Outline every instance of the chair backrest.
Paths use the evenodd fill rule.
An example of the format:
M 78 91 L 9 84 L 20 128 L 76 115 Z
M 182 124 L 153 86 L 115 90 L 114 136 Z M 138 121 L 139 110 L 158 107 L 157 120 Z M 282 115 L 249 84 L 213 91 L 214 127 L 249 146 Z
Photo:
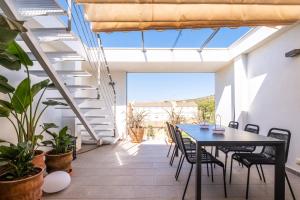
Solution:
M 173 129 L 175 130 L 175 135 L 177 139 L 179 147 L 179 148 L 184 155 L 188 162 L 192 162 L 188 159 L 190 158 L 188 157 L 186 149 L 184 143 L 182 135 L 179 129 L 177 128 Z
M 176 145 L 179 146 L 179 143 L 178 138 L 176 138 L 175 128 L 172 124 L 168 123 L 168 126 L 170 130 L 170 134 L 172 137 L 173 143 L 174 141 Z
M 268 137 L 270 137 L 278 139 L 285 141 L 285 162 L 287 161 L 289 149 L 291 134 L 291 133 L 289 130 L 277 128 L 271 128 L 268 133 Z M 275 156 L 276 150 L 274 146 L 265 146 L 262 151 L 262 153 L 268 156 L 275 158 Z
M 247 124 L 244 129 L 245 131 L 253 133 L 259 134 L 260 127 L 258 125 L 252 124 Z
M 170 126 L 172 125 L 168 122 L 166 122 L 167 127 L 167 131 L 168 137 L 169 135 L 174 143 L 175 141 L 175 139 Z
M 230 120 L 228 127 L 236 129 L 240 128 L 239 127 L 239 122 L 231 121 Z
M 177 128 L 171 124 L 170 123 L 170 128 L 172 133 L 174 137 L 174 141 L 177 146 L 178 146 L 179 150 L 183 152 L 185 149 L 184 144 L 182 147 L 180 140 L 180 139 L 177 133 Z

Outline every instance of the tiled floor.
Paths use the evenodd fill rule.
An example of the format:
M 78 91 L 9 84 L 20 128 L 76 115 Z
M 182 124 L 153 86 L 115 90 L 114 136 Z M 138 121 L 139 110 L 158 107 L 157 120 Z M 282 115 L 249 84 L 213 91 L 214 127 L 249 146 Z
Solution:
M 173 167 L 168 165 L 169 160 L 166 156 L 168 148 L 163 142 L 157 141 L 146 141 L 141 144 L 132 144 L 129 142 L 121 142 L 113 146 L 104 146 L 92 151 L 79 155 L 77 160 L 73 162 L 73 172 L 71 185 L 65 190 L 59 193 L 49 195 L 45 195 L 45 199 L 50 200 L 56 199 L 61 200 L 80 199 L 84 200 L 89 199 L 144 199 L 159 200 L 180 199 L 183 191 L 187 176 L 189 166 L 186 162 L 178 181 L 174 179 L 178 158 L 175 161 Z M 253 168 L 251 176 L 249 199 L 265 200 L 269 199 L 273 199 L 273 167 L 264 167 L 267 180 L 266 184 L 260 181 L 256 170 Z M 206 167 L 203 165 L 203 190 L 202 195 L 203 199 L 217 200 L 224 199 L 223 185 L 221 171 L 218 167 L 214 170 L 215 180 L 213 184 L 210 178 L 206 174 Z M 228 186 L 228 200 L 233 200 L 244 199 L 246 184 L 246 169 L 238 166 L 235 162 L 233 173 L 233 183 Z M 290 179 L 297 197 L 300 198 L 300 178 L 292 174 L 289 174 Z M 185 199 L 194 199 L 194 175 L 189 185 L 187 194 Z M 292 199 L 287 186 L 286 193 L 286 199 Z

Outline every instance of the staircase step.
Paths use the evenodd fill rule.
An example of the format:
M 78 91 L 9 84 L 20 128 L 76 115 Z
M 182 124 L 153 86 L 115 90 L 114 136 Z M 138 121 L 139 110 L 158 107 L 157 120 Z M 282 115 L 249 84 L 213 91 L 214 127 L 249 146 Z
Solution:
M 57 73 L 62 76 L 71 77 L 90 77 L 93 75 L 89 73 L 89 72 L 81 70 L 56 70 Z M 36 76 L 43 77 L 48 77 L 48 76 L 44 70 L 30 70 L 29 73 Z
M 102 107 L 80 107 L 79 106 L 80 110 L 104 110 L 104 108 Z M 69 107 L 55 107 L 55 109 L 68 110 L 72 109 Z
M 93 115 L 89 116 L 85 116 L 86 119 L 103 119 L 107 118 L 107 115 L 91 116 Z M 77 116 L 62 116 L 65 118 L 77 118 Z
M 64 85 L 70 90 L 97 90 L 97 87 L 92 86 L 88 85 Z M 49 87 L 48 90 L 57 90 L 57 88 L 55 87 Z
M 90 123 L 91 126 L 98 126 L 105 125 L 109 125 L 112 123 L 108 122 L 103 122 L 99 123 Z M 78 123 L 80 124 L 75 124 L 81 126 L 84 124 Z
M 78 100 L 101 100 L 99 98 L 95 97 L 73 97 L 73 99 Z M 49 100 L 64 100 L 64 98 L 62 97 L 50 97 L 45 99 Z

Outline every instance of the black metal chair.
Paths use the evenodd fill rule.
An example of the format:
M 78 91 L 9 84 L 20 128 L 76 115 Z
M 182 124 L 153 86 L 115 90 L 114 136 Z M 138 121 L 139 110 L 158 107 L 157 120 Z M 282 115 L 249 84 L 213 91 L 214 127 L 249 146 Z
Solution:
M 240 128 L 239 127 L 239 122 L 234 121 L 230 121 L 228 127 L 236 129 Z
M 174 126 L 170 124 L 169 125 L 171 133 L 175 139 L 174 138 L 175 144 L 178 148 L 177 150 L 181 152 L 181 153 L 177 168 L 175 175 L 175 178 L 177 181 L 181 170 L 184 159 L 183 155 L 182 150 L 180 147 L 178 139 L 175 135 L 175 131 L 176 131 Z M 186 149 L 189 153 L 197 151 L 196 150 L 196 144 L 188 138 L 182 138 L 184 142 L 184 143 Z M 209 166 L 207 162 L 207 173 L 208 177 L 210 175 L 209 170 Z M 213 171 L 212 166 L 211 164 L 212 176 L 212 182 L 213 180 Z M 202 150 L 205 151 L 205 149 Z
M 174 143 L 174 147 L 173 150 L 169 164 L 171 165 L 169 166 L 172 166 L 175 158 L 178 154 L 179 146 L 177 141 L 176 143 L 176 140 L 174 130 L 174 126 L 171 124 L 167 122 L 167 126 L 168 126 L 169 133 Z M 195 150 L 196 146 L 196 144 L 189 138 L 185 138 L 183 139 L 187 149 L 191 150 Z
M 225 154 L 225 171 L 227 168 L 228 153 L 233 152 L 250 152 L 254 152 L 256 148 L 256 146 L 239 146 L 233 145 L 231 146 L 218 146 L 217 149 L 221 151 Z M 259 129 L 260 129 L 258 125 L 252 124 L 247 124 L 244 129 L 246 131 L 251 132 L 257 134 L 259 134 Z M 230 122 L 228 127 L 234 128 L 238 130 L 239 124 L 238 122 Z M 261 177 L 259 171 L 258 169 L 258 172 L 261 179 Z
M 182 195 L 182 200 L 184 200 L 184 199 L 189 182 L 190 178 L 193 168 L 194 164 L 196 164 L 197 156 L 195 152 L 194 151 L 190 151 L 186 149 L 186 145 L 184 143 L 181 132 L 177 129 L 175 131 L 175 137 L 176 137 L 179 144 L 179 147 L 182 153 L 182 158 L 180 166 L 181 166 L 180 168 L 178 168 L 176 173 L 179 173 L 180 170 L 184 161 L 185 158 L 191 165 L 191 166 L 186 184 L 184 190 L 183 197 Z M 201 160 L 202 163 L 205 164 L 210 164 L 212 169 L 212 164 L 215 164 L 223 168 L 223 174 L 224 190 L 225 198 L 227 198 L 226 182 L 225 175 L 225 171 L 224 164 L 209 153 L 204 149 L 202 149 Z
M 234 153 L 232 156 L 231 161 L 230 178 L 230 182 L 231 184 L 232 172 L 232 166 L 233 160 L 235 160 L 241 163 L 248 168 L 247 182 L 246 195 L 246 199 L 248 199 L 249 183 L 250 173 L 250 169 L 252 165 L 275 165 L 276 156 L 275 151 L 276 151 L 275 147 L 271 146 L 265 146 L 260 153 Z M 273 128 L 269 130 L 268 137 L 271 137 L 286 141 L 285 142 L 285 162 L 287 161 L 291 134 L 289 130 L 276 128 Z M 295 200 L 295 196 L 286 172 L 285 173 L 285 177 L 287 181 L 290 190 L 293 198 Z
M 174 142 L 172 135 L 171 136 L 170 126 L 168 122 L 166 122 L 167 130 L 167 134 L 169 139 L 170 137 L 172 141 L 171 141 L 167 155 L 168 158 L 170 153 L 170 152 L 172 148 L 172 146 Z

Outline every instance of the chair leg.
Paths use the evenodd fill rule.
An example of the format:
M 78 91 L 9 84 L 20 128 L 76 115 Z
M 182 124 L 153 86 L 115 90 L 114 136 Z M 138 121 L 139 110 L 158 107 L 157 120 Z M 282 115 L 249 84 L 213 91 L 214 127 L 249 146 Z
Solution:
M 212 182 L 214 182 L 213 168 L 213 164 L 212 163 L 210 164 L 211 170 L 211 174 Z
M 170 164 L 171 167 L 173 165 L 174 157 L 175 159 L 175 154 L 177 146 L 175 144 L 173 151 L 170 161 L 169 165 Z
M 210 173 L 209 175 L 209 168 L 208 163 L 206 164 L 207 170 L 207 175 L 209 178 Z
M 288 177 L 286 172 L 285 170 L 285 175 L 289 188 L 293 198 L 293 200 L 296 200 L 293 190 Z
M 233 161 L 233 156 L 232 154 L 231 160 L 230 173 L 230 178 L 229 182 L 231 185 L 232 175 Z
M 260 180 L 262 180 L 261 174 L 259 170 L 258 165 L 256 163 L 256 167 Z
M 173 143 L 171 143 L 167 154 L 167 156 L 168 158 L 172 147 L 172 145 Z
M 225 157 L 225 173 L 227 169 L 227 166 L 228 154 L 226 152 Z
M 189 182 L 190 178 L 193 168 L 193 164 L 192 164 L 190 169 L 187 181 L 185 187 L 184 192 L 182 198 L 182 200 L 184 200 L 184 199 L 186 192 Z
M 223 169 L 223 178 L 224 190 L 225 198 L 227 198 L 227 194 L 226 181 L 226 175 L 225 177 L 226 173 L 224 166 Z
M 248 199 L 249 187 L 250 171 L 251 167 L 251 165 L 248 169 L 247 182 L 246 195 L 246 199 Z
M 216 159 L 219 155 L 218 149 L 216 145 L 215 147 L 215 157 Z M 214 167 L 215 169 L 216 165 L 214 162 Z
M 185 156 L 183 156 L 183 159 L 182 159 L 180 167 L 178 173 L 176 181 L 177 180 L 178 180 L 182 167 L 182 166 L 184 162 Z
M 183 155 L 184 154 L 181 154 L 178 164 L 177 169 L 175 175 L 175 179 L 177 180 L 179 169 L 182 161 Z
M 264 173 L 264 172 L 261 164 L 260 167 L 262 174 L 263 180 L 266 184 L 266 181 Z

